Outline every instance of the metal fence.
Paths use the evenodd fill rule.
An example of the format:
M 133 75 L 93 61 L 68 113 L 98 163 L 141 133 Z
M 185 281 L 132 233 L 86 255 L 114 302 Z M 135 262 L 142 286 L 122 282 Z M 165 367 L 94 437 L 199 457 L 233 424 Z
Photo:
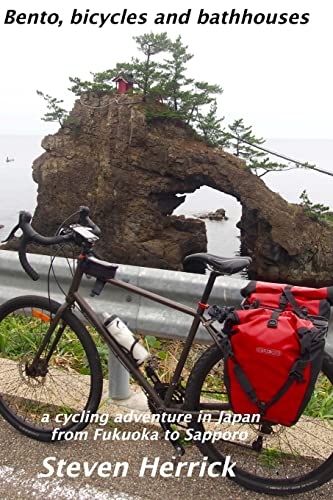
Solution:
M 127 323 L 128 327 L 134 332 L 138 332 L 144 335 L 154 335 L 161 338 L 178 339 L 184 339 L 189 330 L 192 318 L 179 312 L 114 286 L 106 286 L 100 297 L 90 297 L 90 292 L 94 284 L 94 279 L 83 278 L 80 291 L 97 313 L 107 312 L 111 314 L 116 314 Z M 190 306 L 195 307 L 201 296 L 208 276 L 180 272 L 124 265 L 120 265 L 117 276 L 121 279 Z M 19 262 L 17 252 L 0 250 L 0 303 L 16 296 L 29 294 L 46 295 L 47 289 L 47 279 L 50 263 L 50 257 L 39 255 L 28 255 L 29 260 L 40 274 L 40 280 L 34 283 L 23 271 Z M 246 285 L 247 281 L 243 279 L 226 277 L 222 276 L 217 279 L 210 300 L 210 304 L 226 304 L 230 306 L 238 306 L 241 300 L 240 289 Z M 116 399 L 126 399 L 130 394 L 128 373 L 114 356 L 110 353 L 109 364 L 109 378 L 110 396 Z M 71 274 L 66 259 L 60 257 L 55 259 L 54 264 L 55 273 L 63 289 L 67 290 L 71 281 Z M 52 278 L 51 289 L 51 296 L 56 300 L 62 300 L 63 296 Z M 196 337 L 198 342 L 209 343 L 211 339 L 201 326 Z M 331 322 L 329 331 L 328 346 L 328 351 L 333 353 L 333 326 Z

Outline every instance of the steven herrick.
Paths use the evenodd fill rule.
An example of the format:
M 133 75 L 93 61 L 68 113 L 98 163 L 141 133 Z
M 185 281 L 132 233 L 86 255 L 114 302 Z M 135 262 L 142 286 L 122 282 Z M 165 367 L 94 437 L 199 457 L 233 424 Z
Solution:
M 234 469 L 236 462 L 231 463 L 230 455 L 227 455 L 224 462 L 215 462 L 209 463 L 206 456 L 201 461 L 193 462 L 175 462 L 171 461 L 161 462 L 159 457 L 152 459 L 148 457 L 144 457 L 141 464 L 139 472 L 139 477 L 149 476 L 154 477 L 159 476 L 164 478 L 169 477 L 178 477 L 182 476 L 189 477 L 203 477 L 206 475 L 210 477 L 235 477 Z M 38 474 L 38 478 L 43 478 L 55 476 L 62 478 L 67 477 L 75 478 L 81 476 L 87 477 L 98 476 L 102 478 L 117 477 L 127 477 L 129 470 L 129 462 L 96 462 L 90 463 L 86 461 L 82 463 L 76 461 L 70 462 L 62 459 L 60 460 L 54 457 L 48 457 L 43 460 L 43 467 L 47 470 Z

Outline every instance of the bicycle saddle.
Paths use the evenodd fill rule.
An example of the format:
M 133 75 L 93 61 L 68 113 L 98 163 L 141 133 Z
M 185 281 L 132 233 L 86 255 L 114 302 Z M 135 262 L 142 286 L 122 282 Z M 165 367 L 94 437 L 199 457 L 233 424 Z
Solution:
M 198 253 L 186 256 L 184 260 L 184 264 L 188 264 L 191 262 L 201 263 L 209 266 L 215 271 L 225 274 L 234 274 L 244 269 L 249 266 L 252 261 L 251 257 L 243 256 L 245 257 L 227 258 L 221 257 L 206 253 Z

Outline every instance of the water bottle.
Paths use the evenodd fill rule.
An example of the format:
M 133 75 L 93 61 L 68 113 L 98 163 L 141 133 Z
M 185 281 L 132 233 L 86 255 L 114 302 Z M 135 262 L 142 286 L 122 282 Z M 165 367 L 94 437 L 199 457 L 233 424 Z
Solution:
M 133 334 L 123 321 L 119 317 L 115 315 L 110 316 L 108 313 L 103 313 L 103 323 L 106 328 L 112 337 L 123 347 L 129 352 L 131 353 L 137 364 L 137 365 L 141 365 L 145 361 L 149 355 L 148 351 L 138 341 L 133 335 Z

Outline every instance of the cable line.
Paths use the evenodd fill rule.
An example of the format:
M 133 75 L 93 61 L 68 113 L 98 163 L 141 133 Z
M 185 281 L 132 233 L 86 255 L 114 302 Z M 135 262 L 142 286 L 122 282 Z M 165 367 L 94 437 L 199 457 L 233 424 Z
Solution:
M 240 139 L 239 137 L 229 134 L 231 137 L 241 142 L 245 143 L 249 145 L 265 152 L 272 155 L 293 163 L 300 167 L 309 169 L 331 176 L 333 176 L 333 172 L 328 171 L 320 168 L 315 165 L 312 165 L 308 163 L 300 162 L 298 161 L 281 154 L 270 150 L 254 143 L 252 143 L 244 139 Z

